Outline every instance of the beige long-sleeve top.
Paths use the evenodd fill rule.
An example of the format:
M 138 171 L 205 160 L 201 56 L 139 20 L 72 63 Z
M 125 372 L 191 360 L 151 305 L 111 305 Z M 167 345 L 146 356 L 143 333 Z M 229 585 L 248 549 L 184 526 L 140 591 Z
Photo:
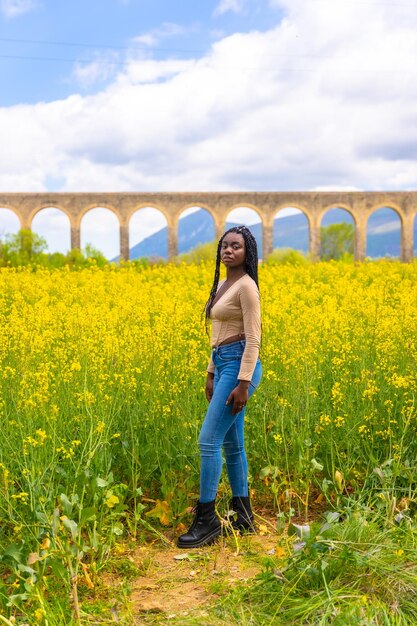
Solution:
M 229 337 L 239 334 L 245 333 L 246 343 L 238 376 L 239 380 L 251 381 L 259 354 L 261 335 L 261 318 L 259 290 L 255 282 L 247 273 L 240 277 L 217 301 L 211 309 L 210 316 L 212 323 L 212 346 L 216 347 Z M 207 372 L 214 373 L 215 367 L 211 357 Z M 218 291 L 225 281 L 219 282 Z

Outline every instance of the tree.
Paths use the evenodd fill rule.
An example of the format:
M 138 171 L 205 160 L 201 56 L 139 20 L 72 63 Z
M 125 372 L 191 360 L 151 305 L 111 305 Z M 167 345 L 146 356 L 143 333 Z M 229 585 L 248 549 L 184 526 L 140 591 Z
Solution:
M 87 259 L 94 260 L 99 267 L 103 267 L 109 263 L 107 259 L 102 252 L 89 243 L 87 243 L 84 250 L 84 255 Z
M 332 224 L 326 227 L 320 227 L 321 245 L 321 258 L 324 260 L 338 260 L 348 255 L 352 257 L 354 253 L 354 225 L 345 222 L 337 224 Z
M 0 250 L 0 255 L 3 266 L 9 264 L 13 266 L 25 265 L 31 263 L 44 263 L 47 256 L 45 253 L 47 249 L 47 243 L 45 239 L 28 229 L 20 229 L 17 234 L 10 234 L 5 236 L 5 241 L 1 243 Z
M 183 253 L 178 255 L 175 260 L 178 263 L 197 264 L 208 261 L 213 261 L 216 257 L 217 248 L 218 244 L 217 241 L 213 241 L 198 245 L 187 253 Z
M 31 230 L 23 229 L 16 234 L 9 234 L 0 240 L 0 267 L 9 266 L 13 267 L 34 264 L 41 265 L 53 269 L 64 267 L 66 265 L 76 268 L 89 267 L 93 263 L 99 267 L 103 267 L 109 263 L 104 255 L 90 244 L 86 245 L 84 253 L 78 249 L 72 249 L 66 254 L 55 252 L 51 254 L 46 253 L 47 243 L 44 238 L 34 233 Z

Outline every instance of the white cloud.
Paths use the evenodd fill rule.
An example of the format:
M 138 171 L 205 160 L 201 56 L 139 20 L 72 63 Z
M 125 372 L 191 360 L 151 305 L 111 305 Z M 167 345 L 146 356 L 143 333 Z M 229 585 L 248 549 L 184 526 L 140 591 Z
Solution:
M 280 2 L 287 15 L 280 24 L 266 32 L 237 33 L 216 42 L 204 58 L 189 60 L 138 58 L 134 51 L 106 88 L 91 96 L 74 95 L 62 101 L 0 108 L 0 134 L 3 148 L 0 154 L 0 189 L 7 191 L 42 191 L 51 179 L 64 179 L 62 190 L 142 191 L 213 190 L 417 189 L 417 114 L 414 107 L 417 94 L 417 67 L 414 60 L 417 37 L 417 11 L 393 9 L 388 6 L 335 0 L 331 2 Z
M 13 18 L 28 12 L 34 9 L 37 5 L 37 0 L 0 0 L 0 9 L 3 14 L 8 18 Z
M 151 82 L 165 78 L 183 68 L 186 63 L 185 61 L 168 59 L 156 62 L 152 57 L 152 49 L 157 48 L 162 40 L 181 36 L 194 31 L 194 26 L 185 27 L 171 22 L 163 24 L 159 27 L 138 36 L 132 39 L 130 48 L 124 58 L 120 52 L 114 51 L 96 51 L 90 64 L 84 61 L 76 63 L 69 81 L 74 82 L 83 89 L 90 88 L 95 85 L 107 83 L 121 73 L 120 66 L 124 66 L 124 70 L 120 77 L 123 82 L 129 81 L 138 82 Z
M 216 7 L 213 14 L 215 17 L 220 16 L 228 12 L 241 13 L 244 11 L 245 4 L 245 0 L 220 0 L 219 4 Z
M 165 22 L 159 27 L 145 33 L 140 34 L 132 40 L 132 43 L 141 46 L 146 46 L 153 47 L 157 46 L 160 42 L 162 40 L 183 35 L 188 32 L 192 32 L 195 28 L 193 26 L 189 27 L 169 22 Z
M 373 235 L 382 235 L 386 234 L 400 231 L 401 225 L 398 217 L 395 221 L 389 222 L 369 229 Z
M 71 78 L 83 88 L 88 88 L 98 83 L 103 83 L 109 81 L 112 77 L 116 75 L 122 64 L 120 56 L 116 51 L 108 51 L 104 53 L 99 53 L 95 55 L 95 59 L 90 63 L 80 62 L 76 62 Z
M 0 208 L 0 241 L 4 239 L 7 234 L 13 234 L 18 232 L 21 227 L 20 222 L 18 218 L 15 213 L 8 209 Z
M 137 211 L 132 217 L 129 225 L 130 235 L 130 247 L 132 247 L 166 226 L 166 219 L 161 212 L 153 208 L 146 207 Z
M 252 209 L 240 207 L 233 210 L 228 214 L 227 218 L 227 222 L 237 223 L 241 224 L 245 224 L 249 226 L 260 222 L 260 218 L 258 214 Z

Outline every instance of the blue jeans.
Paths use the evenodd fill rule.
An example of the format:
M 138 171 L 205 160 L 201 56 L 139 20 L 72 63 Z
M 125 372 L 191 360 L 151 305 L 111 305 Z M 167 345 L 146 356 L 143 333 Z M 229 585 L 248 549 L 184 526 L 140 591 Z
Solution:
M 233 496 L 248 496 L 248 467 L 244 444 L 244 419 L 246 408 L 242 409 L 238 414 L 232 416 L 232 403 L 226 406 L 226 401 L 230 393 L 238 384 L 238 374 L 245 345 L 245 341 L 238 341 L 213 349 L 212 356 L 215 367 L 214 384 L 214 390 L 199 437 L 199 443 L 201 459 L 200 482 L 200 502 L 209 502 L 215 500 L 222 470 L 222 446 L 225 454 L 227 471 Z M 258 359 L 249 387 L 248 394 L 250 398 L 258 386 L 262 376 L 262 368 L 260 360 Z

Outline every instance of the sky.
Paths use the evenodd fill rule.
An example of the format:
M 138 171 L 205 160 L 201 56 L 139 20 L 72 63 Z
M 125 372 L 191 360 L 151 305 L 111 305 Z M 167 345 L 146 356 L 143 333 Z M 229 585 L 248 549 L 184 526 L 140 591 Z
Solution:
M 99 0 L 60 2 L 49 0 L 0 0 L 0 191 L 172 191 L 413 190 L 417 189 L 417 63 L 417 3 L 413 0 Z M 82 224 L 82 242 L 91 241 L 109 255 L 114 222 L 103 210 Z M 52 209 L 37 217 L 34 225 L 48 240 L 50 250 L 64 247 L 65 218 Z M 133 244 L 157 226 L 158 219 L 150 214 L 131 236 Z M 18 227 L 10 214 L 0 209 L 0 234 Z

